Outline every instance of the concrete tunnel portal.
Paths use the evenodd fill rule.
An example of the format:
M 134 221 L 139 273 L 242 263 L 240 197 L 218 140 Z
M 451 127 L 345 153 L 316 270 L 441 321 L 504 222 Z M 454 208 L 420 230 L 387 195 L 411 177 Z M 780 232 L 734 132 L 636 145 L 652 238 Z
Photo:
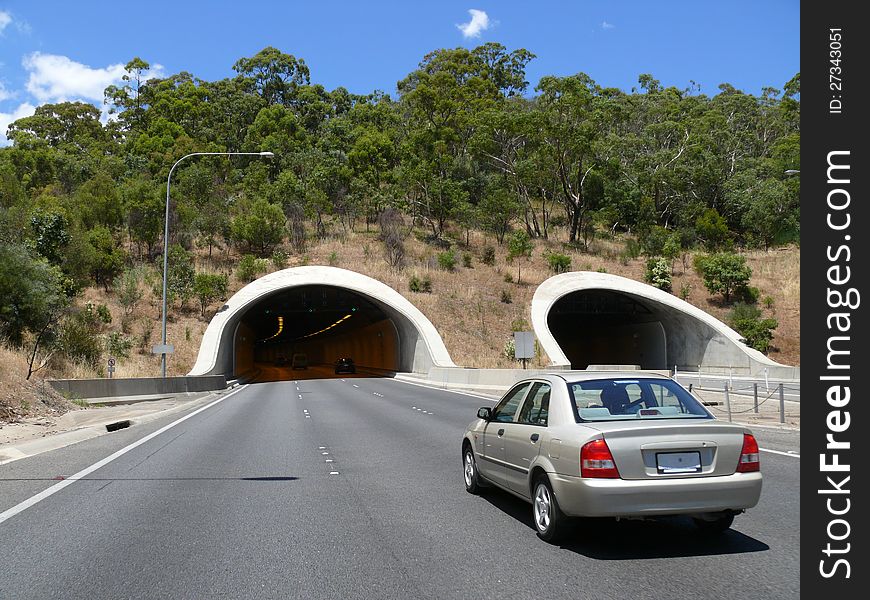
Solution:
M 335 361 L 341 357 L 351 357 L 361 372 L 372 374 L 399 372 L 426 373 L 433 366 L 455 367 L 438 333 L 426 317 L 400 294 L 385 284 L 355 272 L 331 267 L 312 266 L 287 269 L 270 274 L 243 287 L 216 314 L 206 331 L 191 375 L 224 374 L 229 379 L 258 373 L 258 381 L 286 377 L 288 371 L 303 376 L 302 371 L 293 368 L 293 355 L 303 355 L 311 368 L 309 376 L 328 376 Z
M 711 315 L 669 293 L 640 282 L 616 275 L 579 271 L 552 276 L 539 286 L 532 300 L 532 323 L 535 334 L 554 367 L 566 369 L 585 369 L 591 366 L 637 366 L 643 369 L 666 370 L 696 370 L 700 367 L 711 372 L 731 372 L 743 374 L 780 373 L 789 378 L 795 368 L 774 362 L 763 354 L 745 345 L 738 333 Z

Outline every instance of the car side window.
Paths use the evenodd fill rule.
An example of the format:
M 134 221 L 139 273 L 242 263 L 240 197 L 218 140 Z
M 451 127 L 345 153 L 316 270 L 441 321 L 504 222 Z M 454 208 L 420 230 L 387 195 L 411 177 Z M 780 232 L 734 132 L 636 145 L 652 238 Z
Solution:
M 547 426 L 550 395 L 551 388 L 549 384 L 541 382 L 535 382 L 523 405 L 519 415 L 518 422 L 527 424 Z
M 522 399 L 529 387 L 530 383 L 523 383 L 510 390 L 494 409 L 492 419 L 490 420 L 497 422 L 512 422 Z

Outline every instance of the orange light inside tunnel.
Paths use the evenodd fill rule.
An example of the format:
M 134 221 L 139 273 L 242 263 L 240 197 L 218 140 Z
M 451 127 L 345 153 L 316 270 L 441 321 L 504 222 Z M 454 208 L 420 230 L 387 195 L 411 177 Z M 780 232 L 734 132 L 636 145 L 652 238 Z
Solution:
M 260 341 L 267 341 L 274 338 L 279 336 L 283 330 L 284 319 L 282 315 L 277 317 L 278 323 L 278 327 L 276 333 L 269 337 L 265 338 Z
M 332 324 L 318 331 L 308 334 L 296 339 L 303 339 L 311 337 L 317 335 L 326 331 L 338 325 L 352 316 L 352 314 L 347 314 Z

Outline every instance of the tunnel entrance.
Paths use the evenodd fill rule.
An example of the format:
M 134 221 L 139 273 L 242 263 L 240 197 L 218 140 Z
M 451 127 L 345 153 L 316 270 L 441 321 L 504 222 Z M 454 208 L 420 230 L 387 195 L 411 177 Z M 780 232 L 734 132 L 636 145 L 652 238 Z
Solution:
M 570 363 L 572 369 L 585 369 L 590 365 L 638 365 L 644 369 L 667 369 L 667 339 L 661 316 L 634 297 L 610 290 L 588 289 L 566 294 L 554 303 L 547 317 L 548 327 Z
M 235 293 L 213 316 L 203 336 L 196 362 L 188 375 L 225 375 L 229 378 L 237 378 L 269 365 L 285 374 L 285 366 L 299 376 L 319 368 L 321 374 L 334 374 L 334 363 L 339 358 L 352 358 L 363 372 L 398 372 L 426 374 L 434 367 L 456 367 L 434 325 L 413 304 L 391 287 L 365 275 L 341 268 L 322 266 L 300 266 L 276 271 L 251 282 Z M 297 361 L 294 370 L 294 355 L 303 355 L 304 360 Z
M 258 381 L 346 376 L 348 369 L 340 375 L 335 374 L 335 362 L 341 358 L 351 358 L 358 373 L 372 376 L 400 370 L 398 328 L 380 305 L 365 296 L 345 288 L 322 285 L 309 285 L 284 289 L 263 298 L 249 307 L 242 315 L 235 333 L 233 370 L 235 375 L 256 372 Z

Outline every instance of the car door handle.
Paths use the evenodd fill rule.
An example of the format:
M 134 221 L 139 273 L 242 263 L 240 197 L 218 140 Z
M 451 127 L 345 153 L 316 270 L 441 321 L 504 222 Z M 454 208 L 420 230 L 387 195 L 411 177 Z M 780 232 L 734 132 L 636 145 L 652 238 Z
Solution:
M 531 442 L 535 443 L 536 442 L 539 440 L 539 434 L 537 433 L 535 433 L 530 436 L 530 438 Z
M 497 435 L 500 437 L 504 435 L 505 430 L 503 428 L 498 430 Z

